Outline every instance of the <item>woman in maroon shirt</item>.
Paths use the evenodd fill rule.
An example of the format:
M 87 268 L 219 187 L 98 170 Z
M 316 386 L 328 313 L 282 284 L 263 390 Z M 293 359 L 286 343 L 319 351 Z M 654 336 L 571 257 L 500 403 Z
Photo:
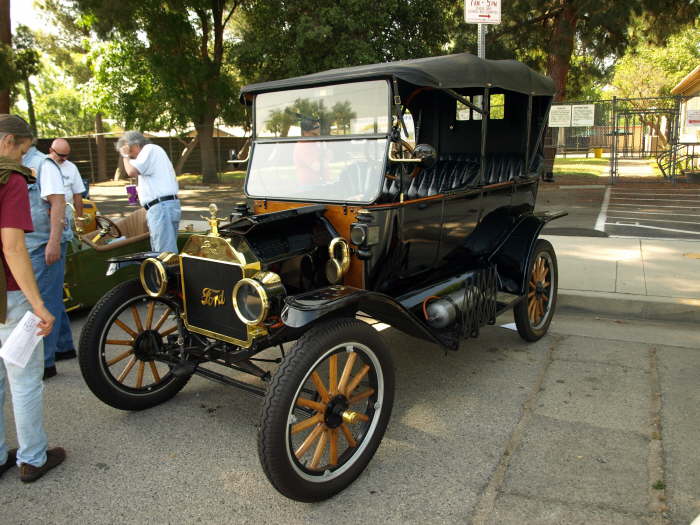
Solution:
M 24 239 L 25 232 L 32 231 L 32 226 L 27 187 L 32 178 L 31 171 L 20 165 L 19 161 L 32 143 L 32 134 L 25 121 L 14 115 L 0 114 L 0 247 L 2 266 L 0 278 L 0 345 L 4 342 L 27 311 L 31 309 L 39 318 L 39 335 L 47 335 L 53 327 L 54 319 L 45 307 L 38 290 Z M 43 423 L 43 345 L 36 345 L 25 368 L 0 359 L 0 406 L 4 412 L 5 379 L 8 380 L 13 400 L 13 406 L 19 449 L 9 451 L 5 440 L 4 423 L 4 414 L 0 413 L 0 476 L 16 464 L 20 467 L 20 479 L 25 482 L 33 482 L 65 459 L 65 451 L 59 447 L 48 449 L 48 442 Z

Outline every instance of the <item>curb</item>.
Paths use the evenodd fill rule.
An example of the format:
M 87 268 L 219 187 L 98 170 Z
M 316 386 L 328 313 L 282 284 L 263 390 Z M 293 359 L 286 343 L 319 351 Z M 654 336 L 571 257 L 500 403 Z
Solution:
M 653 320 L 663 320 L 685 322 L 700 322 L 700 299 L 650 296 L 603 292 L 568 290 L 560 289 L 557 300 L 557 310 L 566 313 L 582 313 L 610 315 L 622 318 Z

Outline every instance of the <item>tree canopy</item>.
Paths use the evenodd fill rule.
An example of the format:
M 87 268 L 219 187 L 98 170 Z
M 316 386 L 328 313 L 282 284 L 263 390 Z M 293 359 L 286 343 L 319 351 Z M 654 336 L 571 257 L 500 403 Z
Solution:
M 138 123 L 153 118 L 153 108 L 157 103 L 174 122 L 192 122 L 197 130 L 202 150 L 202 171 L 206 182 L 216 182 L 216 164 L 214 144 L 212 139 L 214 120 L 219 117 L 226 121 L 235 121 L 241 118 L 242 111 L 237 101 L 238 81 L 228 59 L 232 44 L 224 39 L 224 32 L 244 0 L 123 0 L 117 3 L 94 0 L 75 0 L 72 5 L 80 15 L 83 22 L 104 38 L 109 38 L 113 44 L 107 47 L 107 61 L 113 69 L 98 69 L 98 76 L 114 94 L 119 93 L 121 100 L 112 109 Z M 130 80 L 136 85 L 124 92 Z
M 245 82 L 265 81 L 299 75 L 340 67 L 443 54 L 448 50 L 450 21 L 446 14 L 454 0 L 387 0 L 380 2 L 373 0 L 319 0 L 309 1 L 262 0 L 244 5 L 238 29 L 240 33 L 236 47 L 236 62 Z

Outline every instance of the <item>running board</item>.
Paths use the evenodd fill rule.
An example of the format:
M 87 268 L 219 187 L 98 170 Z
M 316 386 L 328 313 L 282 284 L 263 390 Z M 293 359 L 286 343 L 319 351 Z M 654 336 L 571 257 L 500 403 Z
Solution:
M 194 374 L 208 379 L 221 384 L 238 388 L 261 397 L 264 397 L 267 391 L 266 389 L 238 380 L 229 377 L 207 369 L 198 366 L 194 371 Z

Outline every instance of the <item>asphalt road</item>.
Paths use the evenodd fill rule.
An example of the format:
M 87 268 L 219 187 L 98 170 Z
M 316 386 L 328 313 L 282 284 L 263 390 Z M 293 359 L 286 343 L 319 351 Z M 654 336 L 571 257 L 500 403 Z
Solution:
M 535 344 L 525 344 L 514 331 L 496 326 L 484 328 L 481 339 L 464 342 L 460 351 L 446 355 L 437 348 L 389 329 L 382 332 L 393 352 L 397 373 L 396 400 L 388 431 L 374 459 L 355 483 L 335 498 L 319 504 L 302 504 L 282 498 L 268 483 L 258 463 L 256 441 L 261 399 L 196 377 L 171 401 L 144 412 L 130 413 L 114 410 L 97 400 L 83 383 L 76 360 L 58 363 L 59 375 L 46 382 L 46 420 L 51 444 L 67 447 L 68 461 L 34 484 L 24 486 L 12 470 L 0 479 L 0 520 L 5 525 L 24 523 L 88 524 L 117 523 L 373 523 L 614 524 L 659 523 L 688 524 L 700 511 L 700 458 L 697 453 L 699 337 L 695 326 L 556 315 L 550 334 Z M 9 444 L 16 444 L 10 410 L 5 413 Z M 86 314 L 78 314 L 73 320 L 74 335 L 77 339 Z

